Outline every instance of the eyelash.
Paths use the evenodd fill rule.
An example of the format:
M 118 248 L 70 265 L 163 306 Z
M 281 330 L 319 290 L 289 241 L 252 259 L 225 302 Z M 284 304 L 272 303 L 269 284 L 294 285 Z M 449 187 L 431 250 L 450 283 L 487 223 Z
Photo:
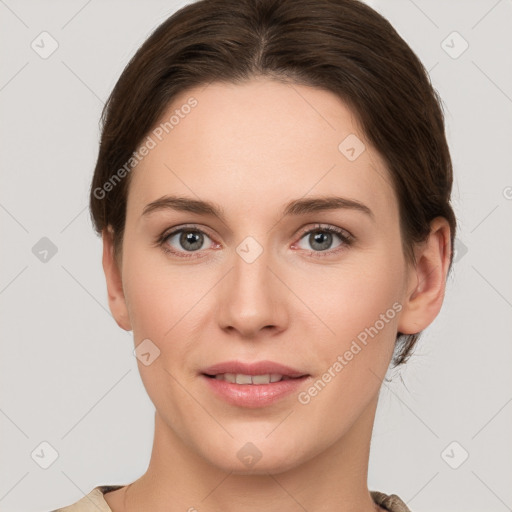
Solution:
M 331 256 L 351 246 L 355 238 L 354 236 L 345 230 L 332 226 L 325 226 L 318 224 L 315 227 L 305 231 L 300 234 L 299 242 L 306 235 L 317 232 L 323 232 L 332 233 L 338 235 L 342 243 L 337 248 L 323 251 L 309 251 L 309 255 L 320 258 Z M 198 258 L 203 257 L 193 255 L 201 251 L 193 251 L 185 255 L 181 252 L 170 249 L 167 243 L 168 239 L 177 234 L 183 232 L 197 232 L 206 235 L 207 237 L 212 238 L 210 235 L 195 225 L 186 225 L 169 232 L 165 231 L 157 238 L 155 245 L 160 247 L 165 253 L 182 258 Z

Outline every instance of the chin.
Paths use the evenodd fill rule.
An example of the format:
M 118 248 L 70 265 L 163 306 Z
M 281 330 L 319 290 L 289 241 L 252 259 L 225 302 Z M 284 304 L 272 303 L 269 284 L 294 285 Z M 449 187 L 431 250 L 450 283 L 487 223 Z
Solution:
M 214 465 L 226 472 L 238 475 L 258 475 L 279 474 L 291 470 L 301 463 L 300 461 L 294 459 L 294 454 L 282 454 L 274 454 L 269 457 L 263 457 L 251 466 L 246 466 L 238 460 L 228 459 L 223 459 L 215 461 L 211 460 Z
M 252 436 L 253 442 L 248 435 L 238 437 L 229 441 L 224 440 L 223 445 L 215 444 L 214 448 L 208 447 L 203 447 L 202 456 L 212 464 L 226 472 L 241 475 L 256 475 L 277 474 L 293 469 L 302 463 L 307 457 L 304 444 L 295 439 L 291 439 L 289 435 L 286 440 L 276 435 L 274 439 L 270 438 L 264 439 L 268 434 L 268 429 L 260 437 Z M 296 446 L 302 446 L 299 451 Z

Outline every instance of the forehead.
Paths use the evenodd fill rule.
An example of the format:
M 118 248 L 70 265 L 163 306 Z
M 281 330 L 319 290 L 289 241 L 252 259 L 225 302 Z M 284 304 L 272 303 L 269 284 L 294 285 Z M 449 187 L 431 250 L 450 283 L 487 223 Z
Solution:
M 176 97 L 149 133 L 152 147 L 133 171 L 129 194 L 129 202 L 139 215 L 146 204 L 166 194 L 179 194 L 225 203 L 228 213 L 230 204 L 236 211 L 278 207 L 289 199 L 308 195 L 336 194 L 372 204 L 373 210 L 386 209 L 395 199 L 388 172 L 381 157 L 368 143 L 354 113 L 339 97 L 329 91 L 297 84 L 285 84 L 267 79 L 256 79 L 241 84 L 213 83 L 186 90 Z

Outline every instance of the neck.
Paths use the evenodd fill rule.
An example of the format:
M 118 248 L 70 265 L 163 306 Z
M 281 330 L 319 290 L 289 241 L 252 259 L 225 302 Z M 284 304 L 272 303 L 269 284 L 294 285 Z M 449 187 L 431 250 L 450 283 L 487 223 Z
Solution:
M 327 512 L 374 512 L 382 509 L 376 506 L 370 496 L 367 485 L 368 462 L 371 437 L 378 399 L 377 395 L 347 432 L 327 449 L 315 455 L 304 463 L 283 472 L 250 475 L 224 471 L 206 461 L 182 442 L 157 412 L 155 416 L 155 434 L 150 463 L 145 474 L 129 486 L 123 496 L 124 506 L 121 512 L 133 512 L 137 510 L 204 512 L 213 510 L 255 512 L 266 508 L 288 512 L 294 512 L 300 509 Z M 335 413 L 325 421 L 336 421 Z

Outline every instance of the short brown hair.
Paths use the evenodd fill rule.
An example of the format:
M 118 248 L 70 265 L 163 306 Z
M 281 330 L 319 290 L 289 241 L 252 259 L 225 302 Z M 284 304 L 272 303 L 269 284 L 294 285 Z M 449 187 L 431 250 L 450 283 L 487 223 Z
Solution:
M 120 255 L 125 224 L 127 195 L 131 175 L 112 183 L 115 173 L 122 168 L 177 94 L 190 88 L 215 81 L 237 83 L 261 76 L 288 83 L 304 84 L 333 92 L 351 107 L 367 137 L 386 162 L 398 200 L 403 249 L 408 261 L 414 261 L 412 250 L 415 243 L 425 241 L 430 231 L 429 222 L 439 215 L 447 219 L 451 229 L 451 270 L 456 221 L 450 202 L 452 182 L 452 164 L 446 139 L 441 101 L 419 59 L 386 19 L 359 0 L 200 0 L 181 8 L 156 28 L 128 63 L 111 93 L 102 111 L 102 132 L 99 153 L 90 190 L 90 208 L 93 224 L 99 235 L 109 224 L 113 230 L 116 257 Z M 395 367 L 407 361 L 420 333 L 405 335 L 398 332 L 393 363 Z

